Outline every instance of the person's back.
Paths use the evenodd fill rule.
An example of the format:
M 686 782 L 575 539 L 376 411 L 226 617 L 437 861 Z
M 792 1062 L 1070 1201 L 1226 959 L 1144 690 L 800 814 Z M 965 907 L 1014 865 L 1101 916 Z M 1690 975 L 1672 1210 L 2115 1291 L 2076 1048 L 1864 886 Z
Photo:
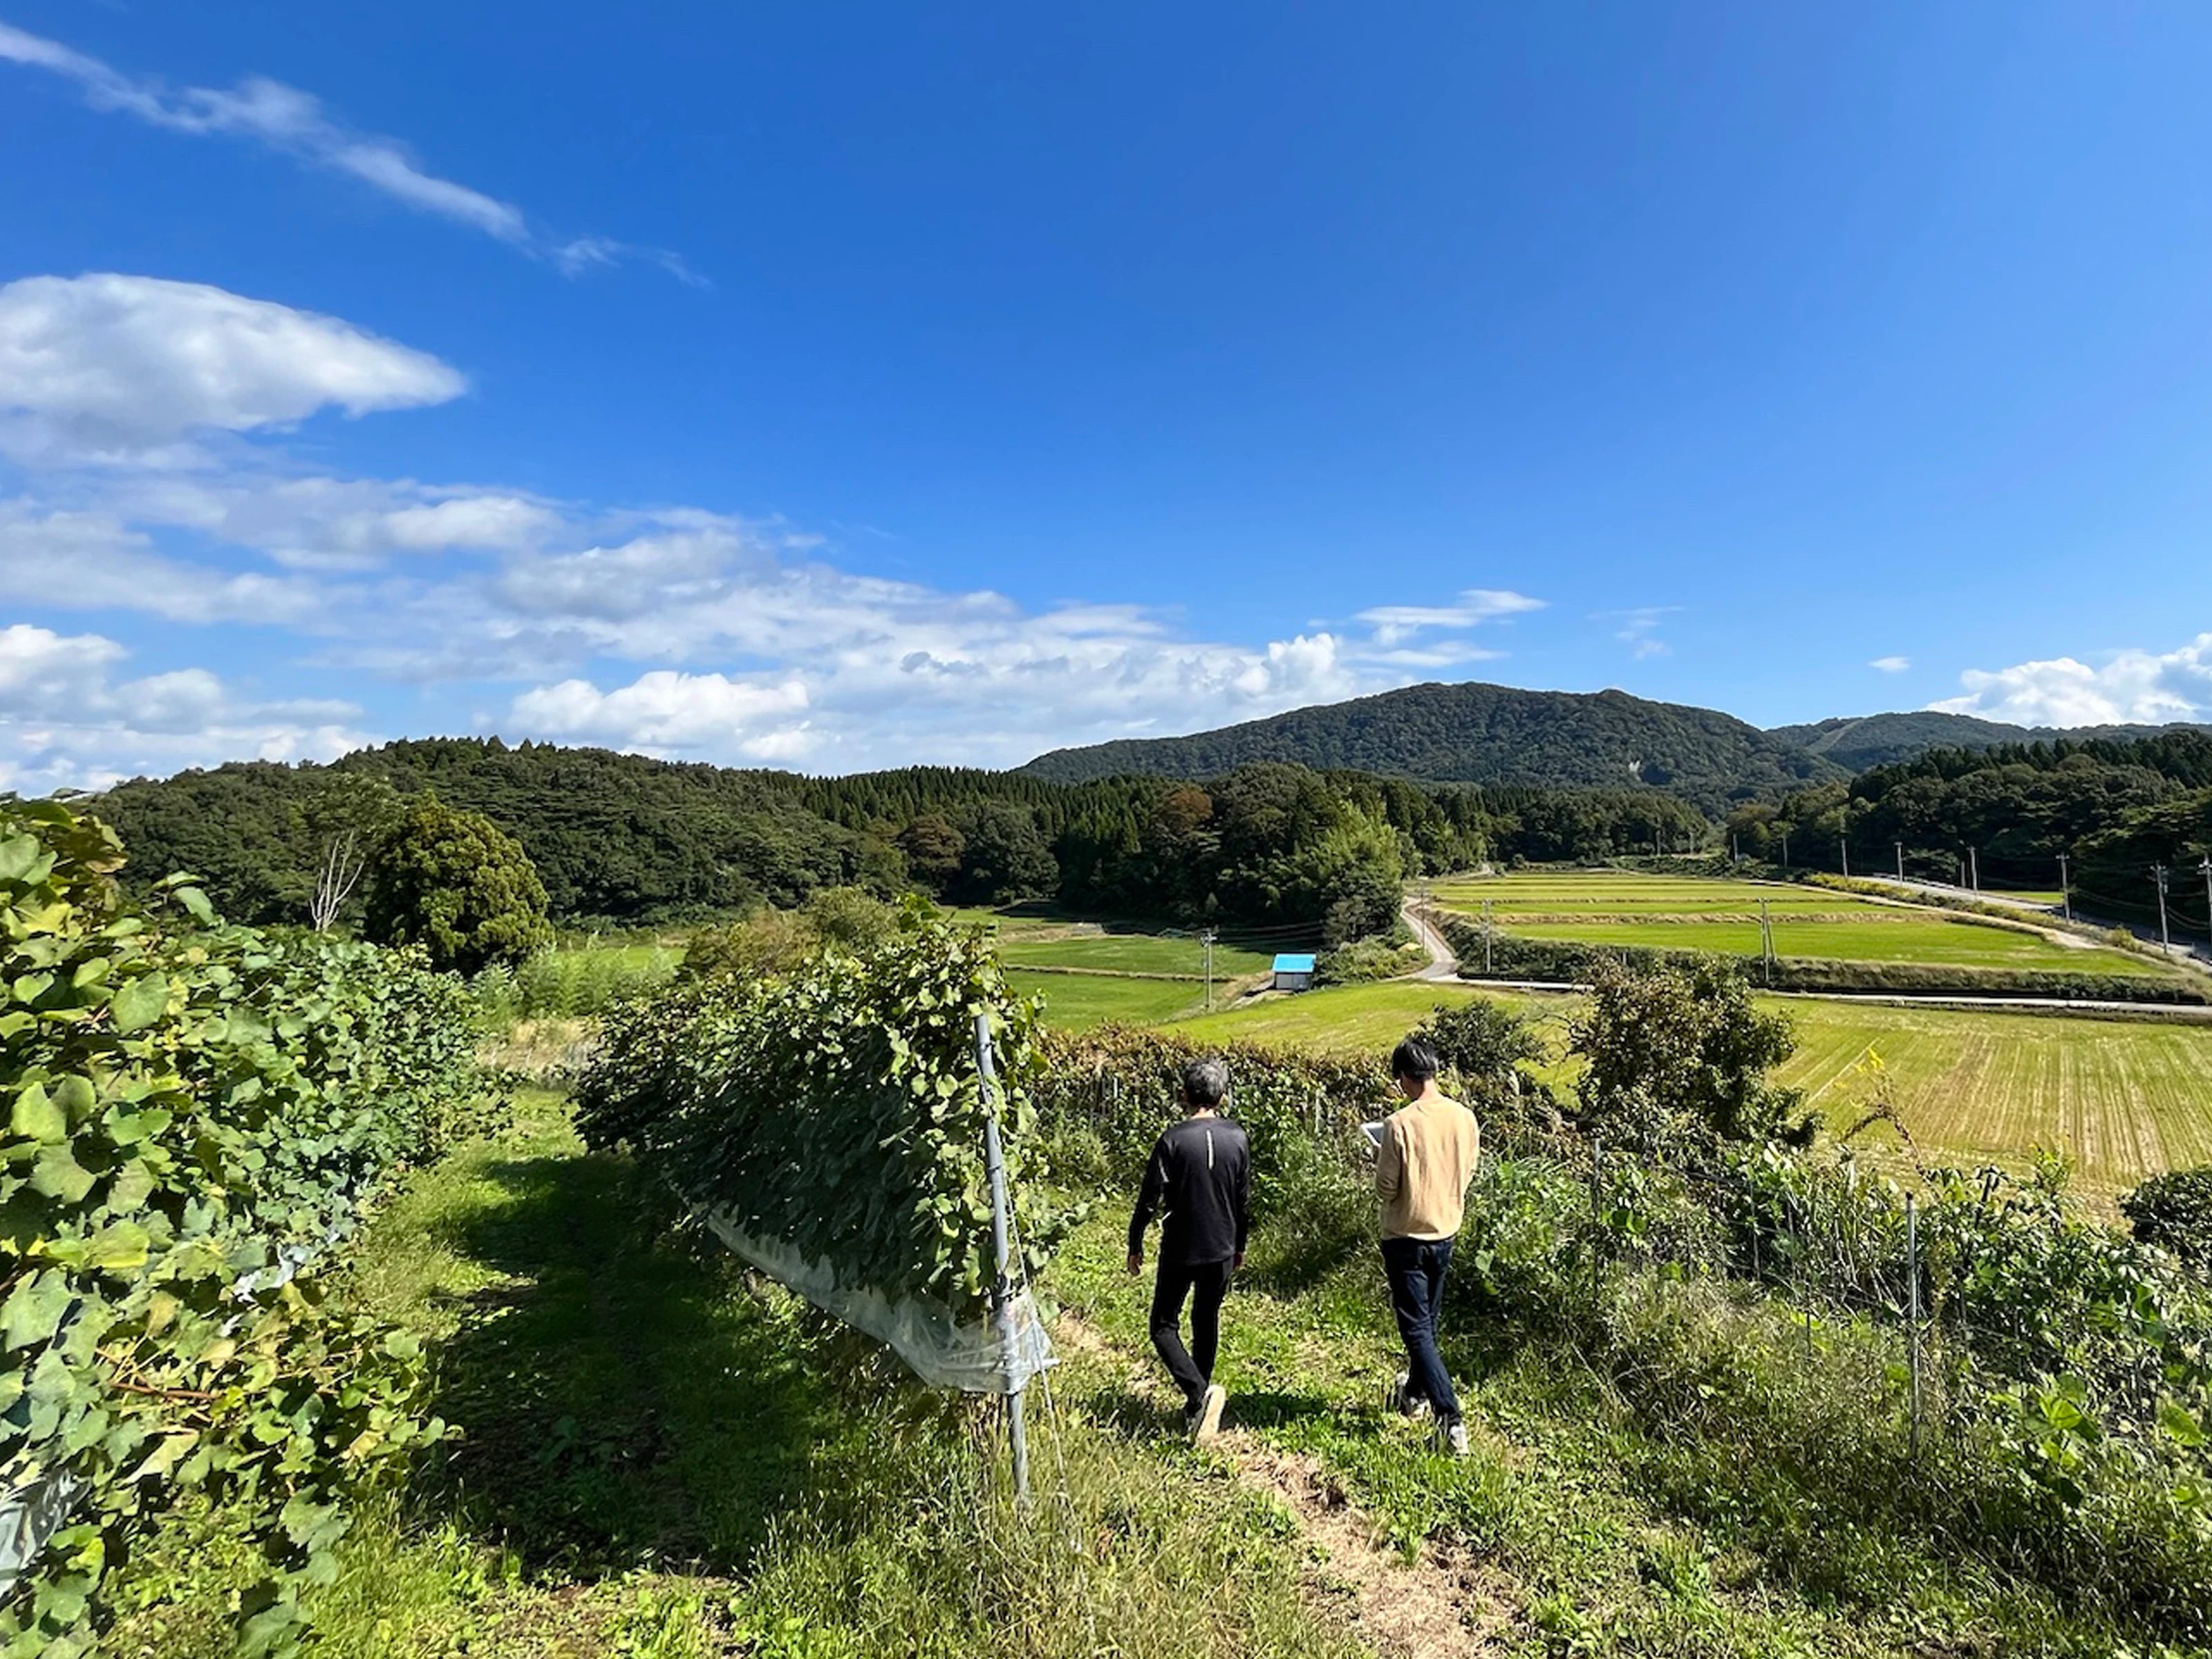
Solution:
M 1381 1249 L 1394 1312 L 1409 1362 L 1398 1387 L 1399 1407 L 1411 1414 L 1431 1411 L 1450 1451 L 1464 1456 L 1468 1443 L 1457 1399 L 1436 1343 L 1454 1240 L 1463 1220 L 1466 1194 L 1475 1175 L 1480 1135 L 1473 1113 L 1437 1089 L 1437 1058 L 1425 1042 L 1411 1036 L 1399 1044 L 1391 1059 L 1393 1082 L 1409 1103 L 1386 1120 L 1378 1142 L 1376 1181 L 1380 1206 Z
M 1226 1393 L 1212 1381 L 1219 1335 L 1219 1312 L 1236 1267 L 1241 1267 L 1247 1234 L 1250 1158 L 1246 1132 L 1219 1115 L 1230 1085 L 1226 1064 L 1217 1057 L 1192 1061 L 1183 1068 L 1181 1093 L 1188 1115 L 1163 1132 L 1148 1158 L 1129 1230 L 1127 1267 L 1133 1276 L 1140 1271 L 1144 1236 L 1152 1217 L 1165 1212 L 1149 1329 L 1155 1346 L 1184 1395 L 1186 1427 L 1202 1440 L 1218 1430 Z M 1191 1304 L 1192 1342 L 1187 1349 L 1179 1333 L 1185 1300 Z
M 1186 1118 L 1170 1126 L 1158 1139 L 1147 1167 L 1139 1206 L 1147 1212 L 1157 1206 L 1163 1212 L 1160 1261 L 1182 1268 L 1225 1261 L 1242 1253 L 1242 1224 L 1249 1173 L 1249 1140 L 1240 1124 L 1209 1115 Z
M 1474 1176 L 1480 1154 L 1480 1129 L 1474 1114 L 1455 1100 L 1432 1090 L 1392 1115 L 1386 1121 L 1378 1149 L 1377 1184 L 1381 1200 L 1381 1237 L 1439 1240 L 1455 1237 L 1463 1220 L 1465 1195 Z

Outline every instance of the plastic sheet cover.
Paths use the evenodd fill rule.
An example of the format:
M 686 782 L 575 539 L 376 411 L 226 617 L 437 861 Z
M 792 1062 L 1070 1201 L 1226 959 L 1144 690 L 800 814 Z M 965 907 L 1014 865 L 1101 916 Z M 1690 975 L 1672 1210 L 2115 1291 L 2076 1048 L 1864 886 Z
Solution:
M 988 1316 L 973 1322 L 958 1323 L 945 1306 L 913 1297 L 893 1301 L 874 1288 L 842 1286 L 831 1267 L 804 1257 L 788 1244 L 746 1232 L 725 1215 L 708 1211 L 702 1217 L 718 1238 L 736 1255 L 817 1307 L 890 1347 L 927 1385 L 972 1393 L 1006 1395 L 1015 1393 L 1056 1361 L 1045 1326 L 1030 1291 L 1022 1291 L 1011 1306 L 1012 1333 L 1009 1342 Z

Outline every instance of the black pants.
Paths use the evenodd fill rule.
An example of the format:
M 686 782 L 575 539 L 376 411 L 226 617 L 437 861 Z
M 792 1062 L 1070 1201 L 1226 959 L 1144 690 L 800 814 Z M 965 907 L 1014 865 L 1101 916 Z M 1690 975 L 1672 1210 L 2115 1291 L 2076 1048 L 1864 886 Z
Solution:
M 1439 1422 L 1448 1425 L 1460 1419 L 1459 1405 L 1437 1348 L 1436 1337 L 1444 1284 L 1454 1242 L 1391 1237 L 1382 1242 L 1382 1248 L 1392 1305 L 1409 1362 L 1411 1396 L 1428 1401 Z
M 1192 1408 L 1199 1407 L 1210 1383 L 1218 1346 L 1219 1311 L 1230 1285 L 1232 1266 L 1228 1261 L 1186 1266 L 1159 1262 L 1150 1317 L 1150 1333 L 1153 1345 Z M 1191 1344 L 1187 1351 L 1179 1331 L 1185 1299 L 1191 1303 Z

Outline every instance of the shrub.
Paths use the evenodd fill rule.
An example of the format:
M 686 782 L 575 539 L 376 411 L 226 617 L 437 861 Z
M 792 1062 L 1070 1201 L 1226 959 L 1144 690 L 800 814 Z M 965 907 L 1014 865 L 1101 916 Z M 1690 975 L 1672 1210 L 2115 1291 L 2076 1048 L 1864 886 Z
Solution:
M 2131 1224 L 2133 1236 L 2140 1242 L 2165 1249 L 2197 1269 L 2212 1269 L 2212 1165 L 2185 1170 L 2166 1172 L 2150 1177 L 2120 1200 L 2120 1207 Z
M 454 811 L 428 797 L 409 807 L 383 844 L 374 861 L 367 908 L 367 931 L 380 944 L 421 945 L 434 967 L 472 974 L 496 962 L 517 966 L 552 942 L 545 890 L 521 844 L 481 814 Z
M 1716 960 L 1704 959 L 1686 969 L 1668 966 L 1637 972 L 1607 966 L 1597 974 L 1589 1006 L 1571 1025 L 1571 1049 L 1587 1063 L 1577 1088 L 1585 1122 L 1650 1152 L 1691 1133 L 1730 1141 L 1764 1141 L 1787 1135 L 1802 1144 L 1810 1140 L 1810 1119 L 1795 1121 L 1803 1101 L 1801 1092 L 1769 1083 L 1766 1073 L 1786 1060 L 1796 1046 L 1788 1018 L 1754 1008 L 1747 984 Z

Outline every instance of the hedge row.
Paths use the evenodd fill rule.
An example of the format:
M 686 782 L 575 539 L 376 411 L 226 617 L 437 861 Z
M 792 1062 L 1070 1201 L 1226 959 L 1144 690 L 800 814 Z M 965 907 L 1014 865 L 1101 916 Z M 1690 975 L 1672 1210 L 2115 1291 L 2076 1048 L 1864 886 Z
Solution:
M 173 880 L 149 909 L 125 902 L 113 878 L 123 853 L 112 831 L 54 803 L 0 803 L 0 1490 L 61 1517 L 0 1602 L 0 1651 L 9 1656 L 82 1653 L 97 1639 L 102 1577 L 143 1526 L 190 1491 L 244 1516 L 268 1553 L 270 1577 L 241 1609 L 247 1651 L 284 1651 L 299 1638 L 298 1586 L 331 1575 L 348 1491 L 441 1430 L 418 1419 L 422 1362 L 410 1340 L 323 1315 L 312 1282 L 295 1275 L 355 1225 L 362 1200 L 398 1162 L 426 1154 L 456 1127 L 471 1060 L 470 1007 L 459 981 L 429 972 L 418 956 L 221 925 L 198 890 Z
M 1721 957 L 1747 981 L 1760 988 L 1804 992 L 1871 992 L 1916 996 L 1963 995 L 2197 1006 L 2212 1005 L 2212 982 L 2144 976 L 1911 963 L 1858 963 L 1781 957 L 1769 965 L 1758 957 Z M 1462 916 L 1445 916 L 1442 926 L 1467 977 L 1586 982 L 1601 964 L 1685 967 L 1713 958 L 1713 953 L 1542 939 L 1496 931 L 1486 946 L 1481 923 Z
M 781 975 L 719 974 L 616 1006 L 605 1020 L 602 1045 L 580 1087 L 579 1127 L 588 1145 L 628 1147 L 691 1205 L 836 1269 L 840 1285 L 930 1300 L 967 1319 L 981 1314 L 994 1277 L 982 1102 L 977 1084 L 973 1022 L 979 1012 L 994 1015 L 995 1060 L 1005 1097 L 1008 1172 L 1030 1267 L 1038 1267 L 1068 1220 L 1045 1200 L 1048 1181 L 1029 1128 L 1038 1061 L 1034 1009 L 1010 994 L 990 939 L 977 929 L 927 921 L 910 909 L 898 933 L 856 954 L 828 951 Z

